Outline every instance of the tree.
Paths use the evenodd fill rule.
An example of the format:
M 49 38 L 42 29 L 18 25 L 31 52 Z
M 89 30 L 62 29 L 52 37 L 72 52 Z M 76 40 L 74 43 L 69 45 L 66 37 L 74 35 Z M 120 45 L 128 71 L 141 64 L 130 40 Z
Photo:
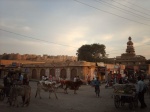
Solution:
M 99 44 L 93 43 L 95 44 L 87 45 L 83 45 L 78 49 L 76 54 L 77 54 L 79 62 L 80 61 L 84 61 L 95 62 L 99 60 L 101 58 L 105 57 L 106 56 L 105 47 L 106 49 L 105 45 L 101 44 Z

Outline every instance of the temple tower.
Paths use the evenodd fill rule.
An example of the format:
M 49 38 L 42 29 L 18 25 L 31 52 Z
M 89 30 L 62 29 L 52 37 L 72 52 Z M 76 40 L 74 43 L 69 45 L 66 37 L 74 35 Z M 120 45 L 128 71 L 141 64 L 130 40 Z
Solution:
M 127 44 L 126 53 L 124 53 L 120 56 L 123 58 L 132 58 L 136 56 L 135 53 L 135 51 L 133 45 L 132 38 L 130 37 L 129 36 Z
M 126 52 L 128 54 L 132 54 L 133 55 L 134 54 L 135 56 L 135 51 L 133 45 L 132 38 L 130 36 L 128 39 Z

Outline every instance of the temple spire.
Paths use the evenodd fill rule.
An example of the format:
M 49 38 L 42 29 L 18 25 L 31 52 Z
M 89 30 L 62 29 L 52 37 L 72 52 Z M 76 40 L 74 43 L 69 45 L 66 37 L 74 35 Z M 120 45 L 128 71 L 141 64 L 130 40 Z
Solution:
M 128 39 L 126 52 L 128 54 L 135 54 L 135 51 L 133 45 L 132 38 L 130 36 Z

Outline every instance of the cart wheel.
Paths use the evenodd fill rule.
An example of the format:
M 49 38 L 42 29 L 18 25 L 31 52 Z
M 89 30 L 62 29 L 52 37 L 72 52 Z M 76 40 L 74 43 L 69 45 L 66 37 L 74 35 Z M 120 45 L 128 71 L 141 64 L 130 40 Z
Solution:
M 134 106 L 133 102 L 132 102 L 130 103 L 129 104 L 129 109 L 131 109 L 132 110 Z
M 118 95 L 117 94 L 114 98 L 115 107 L 118 108 L 119 108 L 120 104 L 120 96 Z
M 3 101 L 5 97 L 5 94 L 3 90 L 1 90 L 0 93 L 0 101 Z

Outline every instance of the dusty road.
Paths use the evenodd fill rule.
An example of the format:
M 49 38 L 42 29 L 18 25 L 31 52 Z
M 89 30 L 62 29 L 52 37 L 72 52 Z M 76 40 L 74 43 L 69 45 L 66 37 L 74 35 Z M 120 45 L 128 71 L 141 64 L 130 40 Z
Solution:
M 29 106 L 30 107 L 11 107 L 7 104 L 6 103 L 6 99 L 2 102 L 0 102 L 0 112 L 142 112 L 149 112 L 150 108 L 150 98 L 147 94 L 146 97 L 146 102 L 148 106 L 148 108 L 141 110 L 139 107 L 134 110 L 129 110 L 128 106 L 126 103 L 124 107 L 123 107 L 116 109 L 114 105 L 114 99 L 111 97 L 113 89 L 110 88 L 106 89 L 105 89 L 103 84 L 101 87 L 101 98 L 97 98 L 94 92 L 94 88 L 90 86 L 86 85 L 81 86 L 79 90 L 78 89 L 77 94 L 73 94 L 73 91 L 71 90 L 67 91 L 70 93 L 68 94 L 64 94 L 62 89 L 58 89 L 57 93 L 58 97 L 58 101 L 55 97 L 54 94 L 51 94 L 51 99 L 48 98 L 48 93 L 43 91 L 41 92 L 42 99 L 36 98 L 35 99 L 36 82 L 30 82 L 30 84 L 32 88 L 31 102 Z

